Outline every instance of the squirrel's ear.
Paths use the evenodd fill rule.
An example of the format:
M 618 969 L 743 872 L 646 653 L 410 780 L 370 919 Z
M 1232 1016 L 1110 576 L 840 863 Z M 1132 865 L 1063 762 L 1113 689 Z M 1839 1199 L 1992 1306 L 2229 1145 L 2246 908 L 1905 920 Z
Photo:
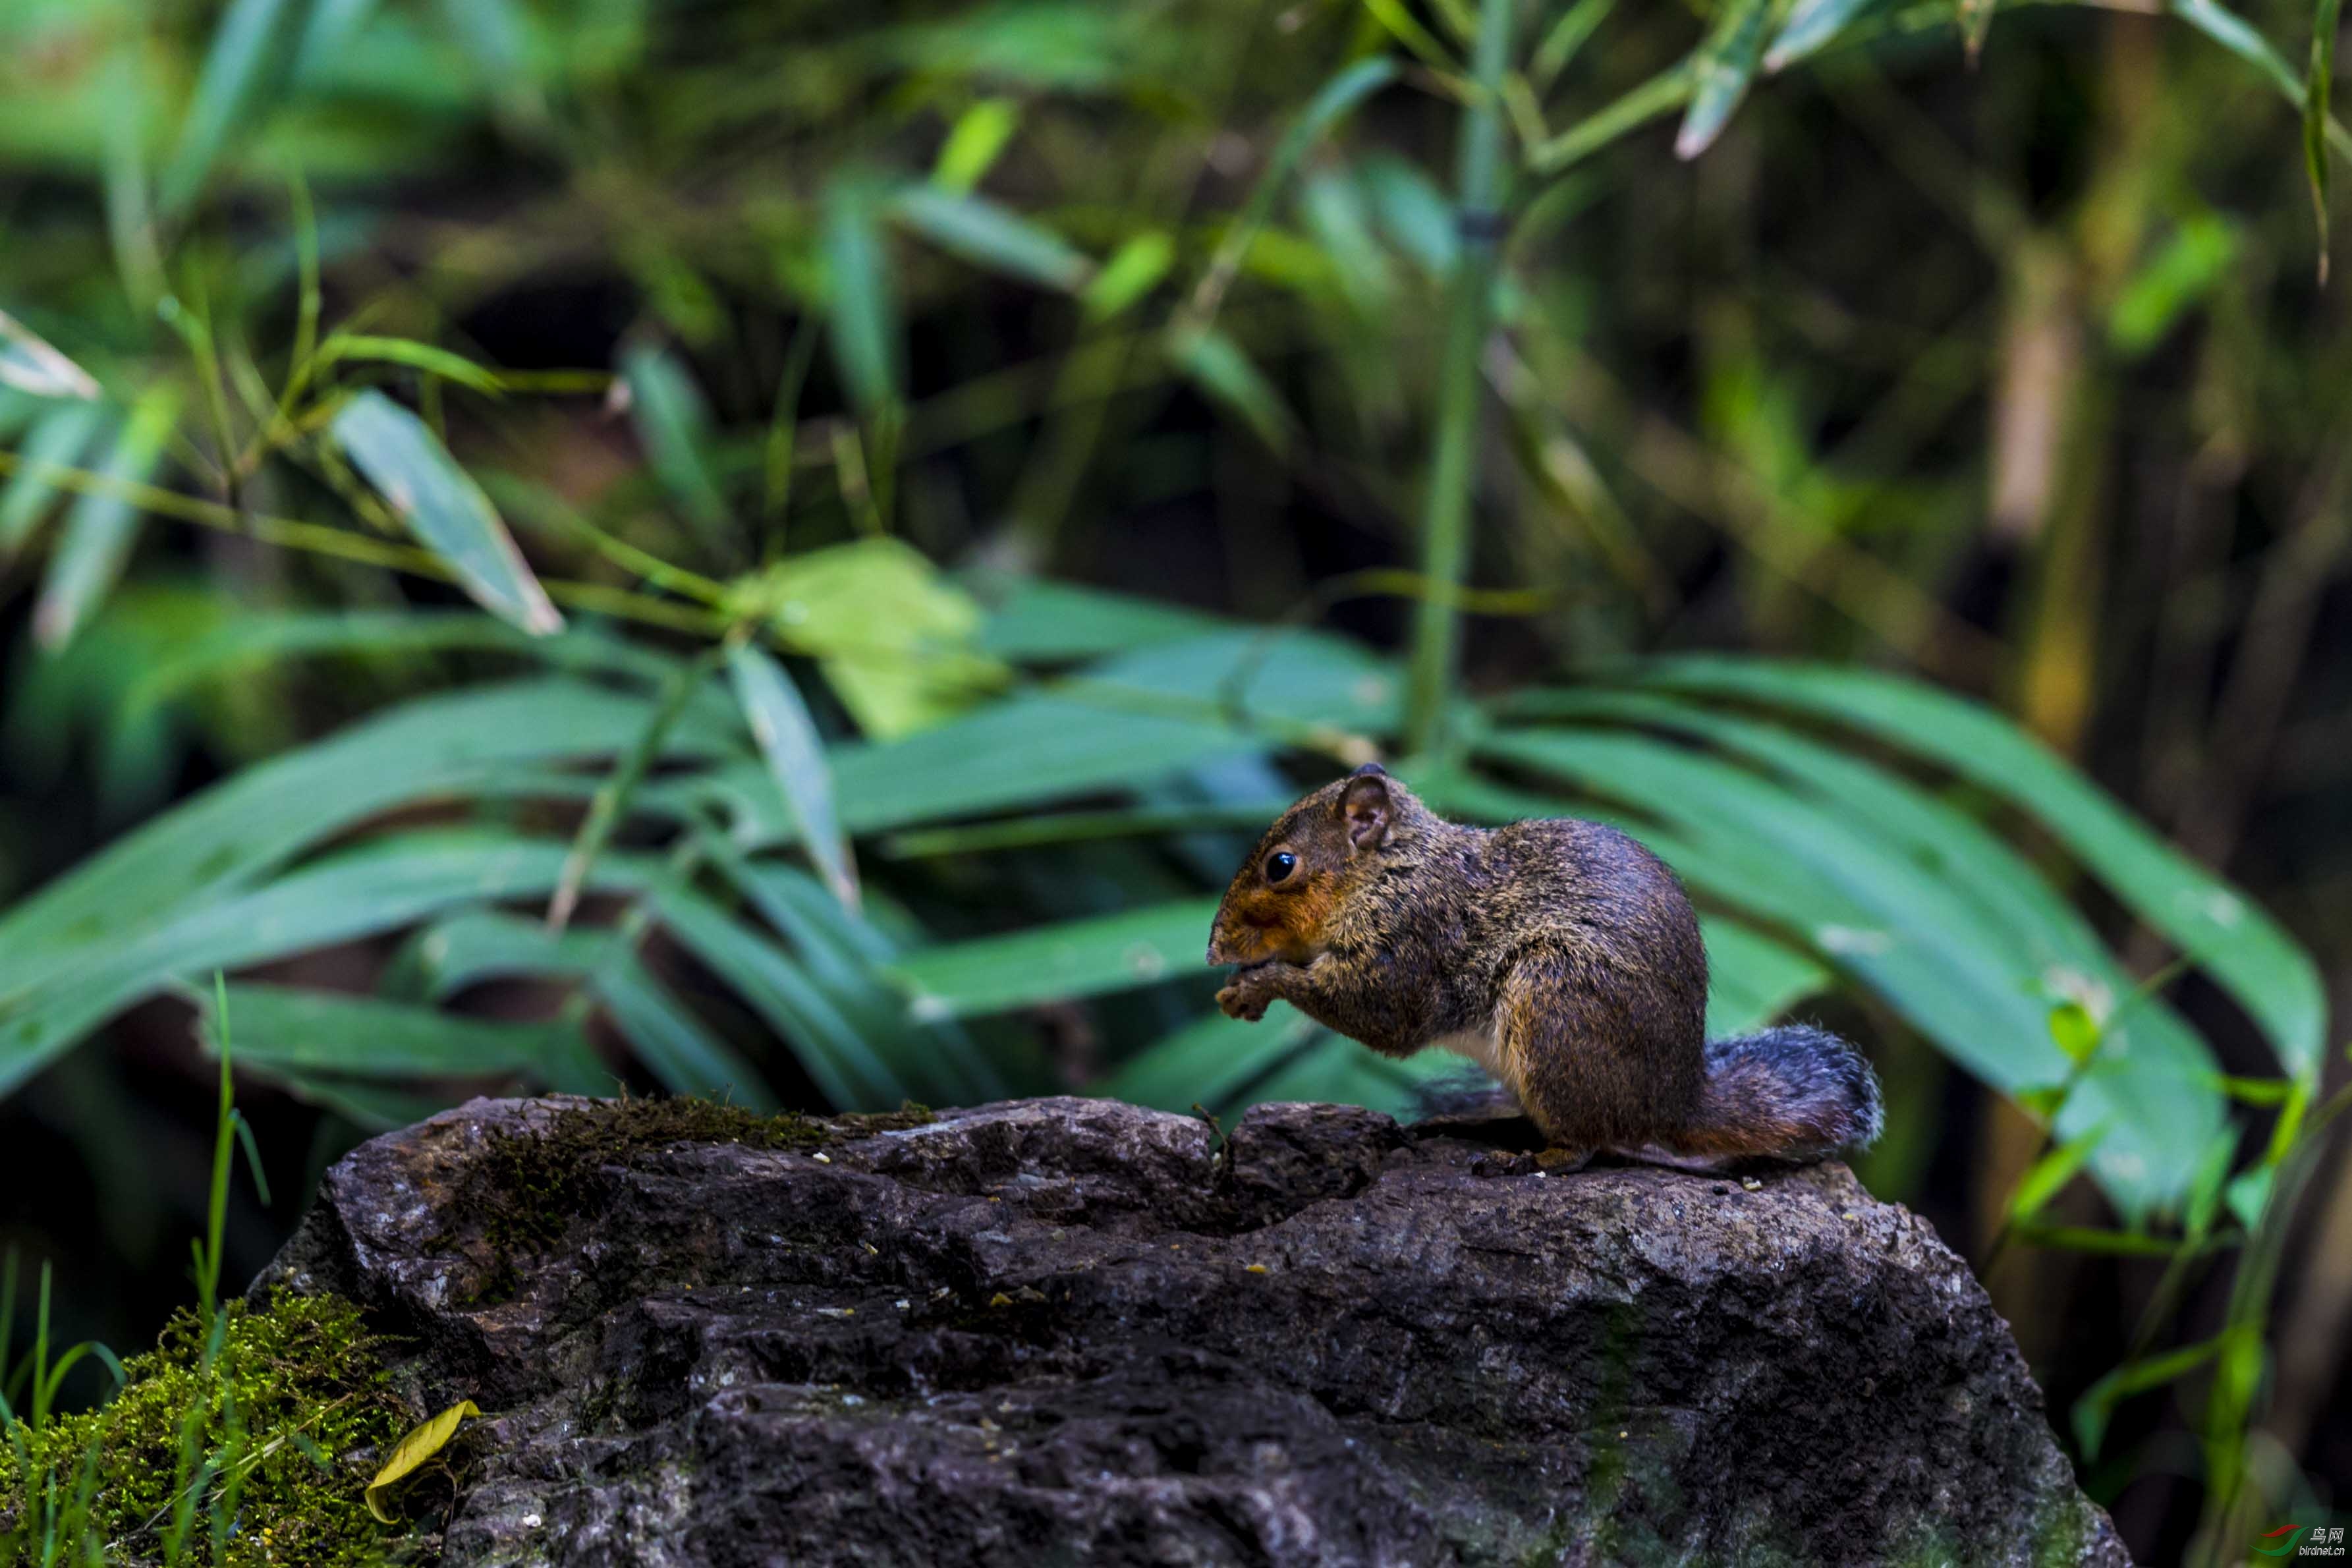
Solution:
M 1350 843 L 1359 852 L 1374 848 L 1385 840 L 1392 821 L 1393 806 L 1385 773 L 1374 768 L 1368 768 L 1352 776 L 1342 795 L 1341 808 Z

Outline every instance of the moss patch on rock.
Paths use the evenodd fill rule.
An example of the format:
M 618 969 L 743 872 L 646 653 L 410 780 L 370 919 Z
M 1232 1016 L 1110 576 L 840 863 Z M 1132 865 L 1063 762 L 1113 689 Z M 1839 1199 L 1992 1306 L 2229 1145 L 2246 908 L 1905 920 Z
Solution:
M 234 1300 L 225 1306 L 217 1337 L 190 1310 L 167 1324 L 156 1350 L 125 1361 L 126 1384 L 111 1401 L 91 1410 L 52 1419 L 37 1432 L 18 1425 L 0 1452 L 0 1561 L 38 1546 L 53 1530 L 61 1537 L 57 1562 L 144 1564 L 175 1561 L 253 1568 L 279 1564 L 345 1568 L 395 1560 L 402 1532 L 377 1524 L 363 1508 L 363 1488 L 377 1458 L 404 1432 L 410 1417 L 392 1391 L 380 1341 L 363 1329 L 359 1307 L 337 1296 L 301 1297 L 279 1290 L 264 1306 Z
M 600 1171 L 679 1146 L 731 1144 L 763 1149 L 806 1151 L 931 1122 L 930 1110 L 909 1102 L 888 1113 L 847 1113 L 823 1119 L 795 1112 L 764 1115 L 737 1107 L 689 1098 L 622 1099 L 565 1105 L 534 1132 L 496 1132 L 446 1211 L 458 1226 L 476 1226 L 492 1261 L 475 1300 L 499 1300 L 512 1292 L 517 1257 L 544 1253 L 561 1242 L 572 1221 L 595 1208 Z

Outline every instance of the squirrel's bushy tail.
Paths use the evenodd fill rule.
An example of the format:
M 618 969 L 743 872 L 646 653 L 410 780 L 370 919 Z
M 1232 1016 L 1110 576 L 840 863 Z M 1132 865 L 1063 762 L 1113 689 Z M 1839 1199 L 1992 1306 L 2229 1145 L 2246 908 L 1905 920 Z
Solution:
M 1713 1159 L 1768 1158 L 1802 1162 L 1867 1145 L 1878 1135 L 1884 1117 L 1875 1073 L 1857 1048 L 1841 1037 L 1810 1026 L 1791 1025 L 1710 1042 L 1706 1046 L 1706 1080 L 1698 1113 L 1677 1145 L 1679 1153 Z

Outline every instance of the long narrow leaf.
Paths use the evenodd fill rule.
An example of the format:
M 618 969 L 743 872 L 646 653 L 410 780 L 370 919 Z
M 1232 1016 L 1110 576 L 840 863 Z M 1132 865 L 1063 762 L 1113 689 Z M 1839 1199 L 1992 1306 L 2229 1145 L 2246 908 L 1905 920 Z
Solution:
M 0 311 L 0 386 L 13 387 L 40 397 L 95 400 L 100 395 L 96 382 L 74 362 L 6 313 Z
M 2263 912 L 2224 882 L 2163 843 L 2086 779 L 2015 727 L 1974 703 L 1922 686 L 1864 671 L 1707 658 L 1686 658 L 1653 665 L 1646 679 L 1658 685 L 1769 702 L 1860 729 L 1937 763 L 2034 816 L 2145 920 L 2205 968 L 2254 1018 L 2291 1072 L 2315 1071 L 2323 1047 L 2326 1002 L 2313 959 Z
M 1179 975 L 1203 973 L 1202 959 L 1217 899 L 1189 900 L 910 953 L 890 967 L 889 973 L 908 991 L 916 1016 L 929 1017 L 970 1016 L 1044 1002 L 1127 989 Z
M 576 1028 L 563 1025 L 496 1023 L 376 998 L 268 984 L 242 984 L 226 987 L 228 1016 L 234 1020 L 237 1066 L 296 1075 L 323 1074 L 370 1079 L 522 1075 L 548 1088 L 568 1092 L 604 1093 L 612 1082 Z M 220 1021 L 208 998 L 203 1009 L 207 1047 L 217 1054 Z
M 797 836 L 838 900 L 855 911 L 859 899 L 856 867 L 835 807 L 833 781 L 821 740 L 802 696 L 781 668 L 759 646 L 747 642 L 735 646 L 728 657 L 734 687 L 755 741 L 789 810 Z
M 350 460 L 385 498 L 419 539 L 446 561 L 471 596 L 496 614 L 536 636 L 557 631 L 563 624 L 488 500 L 422 421 L 380 393 L 369 389 L 353 397 L 336 416 L 331 429 Z
M 159 205 L 168 216 L 184 212 L 200 193 L 214 163 L 247 110 L 264 96 L 268 82 L 289 66 L 294 40 L 290 21 L 300 8 L 287 0 L 232 0 L 216 30 L 172 159 L 163 170 L 159 187 Z
M 622 358 L 622 372 L 629 390 L 631 417 L 656 476 L 706 543 L 716 544 L 725 541 L 732 525 L 728 507 L 710 471 L 706 453 L 710 436 L 710 416 L 707 404 L 682 365 L 668 352 L 649 343 L 629 347 Z
M 1771 9 L 1769 0 L 1727 0 L 1708 37 L 1689 62 L 1693 83 L 1690 104 L 1674 146 L 1678 158 L 1695 158 L 1715 141 L 1745 95 L 1757 68 Z
M 47 470 L 76 465 L 89 448 L 106 420 L 105 409 L 95 404 L 77 403 L 56 409 L 34 426 L 22 449 L 19 463 L 0 496 L 0 556 L 10 555 L 22 547 L 61 489 Z
M 67 514 L 55 554 L 51 557 L 35 615 L 35 636 L 43 647 L 54 650 L 65 645 L 119 579 L 138 532 L 140 513 L 128 500 L 118 494 L 92 491 L 80 496 Z M 107 479 L 128 484 L 143 483 L 152 474 L 179 416 L 178 395 L 166 384 L 151 388 L 127 419 L 102 471 Z
M 892 212 L 905 225 L 943 248 L 976 265 L 1060 292 L 1074 293 L 1084 288 L 1096 271 L 1090 259 L 1053 232 L 987 198 L 929 184 L 916 184 L 902 190 L 892 203 Z

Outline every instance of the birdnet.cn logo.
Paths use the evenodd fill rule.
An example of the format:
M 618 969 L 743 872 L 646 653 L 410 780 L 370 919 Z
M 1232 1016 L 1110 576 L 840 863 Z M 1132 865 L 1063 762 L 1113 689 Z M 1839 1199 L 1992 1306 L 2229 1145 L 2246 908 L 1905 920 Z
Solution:
M 2342 1526 L 2284 1525 L 2259 1537 L 2253 1550 L 2259 1554 L 2274 1558 L 2341 1558 L 2347 1555 L 2346 1531 Z

